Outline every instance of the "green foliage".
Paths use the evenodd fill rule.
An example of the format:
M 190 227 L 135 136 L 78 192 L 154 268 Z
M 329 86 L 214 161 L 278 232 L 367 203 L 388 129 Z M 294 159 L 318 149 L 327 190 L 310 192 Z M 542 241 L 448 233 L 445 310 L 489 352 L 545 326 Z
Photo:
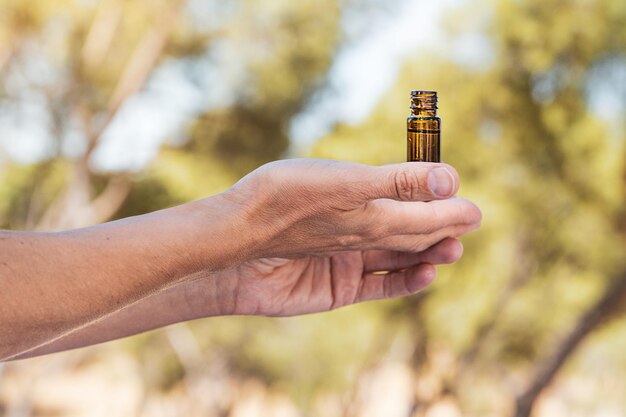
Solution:
M 271 386 L 287 392 L 301 404 L 307 405 L 317 394 L 347 390 L 354 378 L 370 364 L 371 358 L 379 355 L 388 348 L 388 342 L 378 340 L 379 333 L 385 328 L 385 317 L 380 310 L 366 305 L 348 308 L 323 315 L 288 318 L 271 321 L 260 318 L 220 318 L 213 323 L 197 324 L 196 332 L 210 338 L 211 342 L 228 352 L 229 358 L 236 373 L 261 379 Z
M 339 5 L 333 1 L 276 2 L 269 8 L 266 3 L 251 1 L 235 23 L 238 32 L 230 42 L 229 47 L 249 54 L 246 64 L 247 78 L 232 106 L 210 111 L 198 118 L 189 133 L 189 142 L 179 151 L 192 154 L 197 158 L 207 157 L 206 164 L 219 164 L 222 172 L 238 178 L 262 164 L 280 158 L 289 145 L 287 133 L 288 123 L 322 82 L 339 41 Z
M 60 160 L 54 160 L 42 164 L 28 165 L 6 164 L 0 171 L 0 220 L 0 227 L 7 229 L 19 229 L 32 228 L 39 217 L 56 196 L 63 191 L 67 169 L 67 164 Z
M 487 32 L 496 58 L 481 70 L 469 69 L 441 54 L 413 57 L 368 119 L 357 125 L 340 125 L 313 146 L 309 156 L 380 165 L 405 160 L 405 118 L 408 113 L 408 92 L 418 87 L 439 90 L 443 125 L 443 158 L 459 170 L 463 181 L 460 195 L 476 202 L 484 212 L 483 229 L 465 238 L 465 257 L 457 265 L 439 268 L 439 278 L 425 298 L 366 304 L 323 315 L 279 320 L 252 318 L 222 318 L 194 323 L 191 327 L 208 361 L 223 357 L 234 378 L 258 378 L 273 388 L 288 392 L 304 409 L 321 393 L 353 390 L 361 374 L 388 353 L 394 340 L 410 352 L 422 346 L 427 353 L 411 364 L 422 370 L 433 360 L 428 349 L 452 352 L 454 380 L 449 388 L 467 415 L 498 415 L 538 364 L 606 288 L 615 272 L 624 268 L 624 129 L 617 130 L 590 109 L 591 76 L 608 63 L 626 59 L 626 3 L 622 0 L 483 0 L 470 3 L 489 11 Z M 176 22 L 155 66 L 169 58 L 193 61 L 218 41 L 238 56 L 245 81 L 230 102 L 204 112 L 188 128 L 181 143 L 165 147 L 144 171 L 131 174 L 134 186 L 115 216 L 122 217 L 143 213 L 221 192 L 255 167 L 283 156 L 289 143 L 287 125 L 322 85 L 341 41 L 341 3 L 330 1 L 248 1 L 235 2 L 235 19 L 220 33 L 198 31 L 184 13 Z M 0 0 L 0 60 L 5 50 L 17 51 L 25 40 L 35 41 L 67 74 L 68 87 L 48 89 L 58 122 L 55 133 L 59 139 L 70 115 L 80 114 L 87 134 L 110 109 L 111 98 L 136 51 L 175 2 L 108 1 L 94 8 L 91 2 Z M 0 172 L 0 227 L 31 228 L 70 183 L 72 159 L 55 152 L 48 160 L 32 166 L 2 165 Z M 591 338 L 567 370 L 568 374 L 623 380 L 624 324 L 616 321 Z M 136 355 L 152 391 L 169 391 L 183 384 L 186 372 L 161 332 L 119 344 Z M 89 66 L 80 55 L 94 20 L 107 17 L 117 21 L 115 33 L 99 65 Z M 103 187 L 108 173 L 90 173 L 90 189 L 95 194 Z M 64 35 L 46 36 L 45 28 L 57 21 L 66 22 Z M 458 10 L 453 22 L 467 25 L 464 12 Z M 592 373 L 598 357 L 609 359 Z M 2 92 L 11 90 L 2 77 Z
M 398 162 L 404 159 L 404 121 L 409 90 L 422 87 L 440 92 L 440 114 L 443 120 L 443 157 L 460 171 L 462 179 L 461 195 L 477 202 L 484 212 L 483 229 L 465 240 L 465 259 L 453 266 L 441 269 L 439 281 L 425 305 L 425 326 L 432 343 L 442 343 L 454 349 L 460 358 L 475 345 L 484 345 L 468 372 L 473 376 L 459 382 L 458 390 L 472 392 L 475 378 L 486 378 L 490 386 L 496 386 L 504 369 L 519 369 L 528 379 L 536 363 L 547 356 L 581 313 L 598 298 L 616 269 L 623 268 L 623 237 L 619 233 L 623 195 L 624 131 L 611 131 L 588 106 L 588 81 L 591 73 L 609 59 L 624 57 L 626 10 L 616 2 L 604 1 L 519 2 L 497 1 L 490 34 L 497 56 L 487 71 L 472 71 L 439 57 L 421 57 L 409 63 L 396 84 L 368 120 L 357 126 L 341 126 L 314 146 L 312 156 L 374 164 Z M 498 401 L 484 399 L 480 407 L 493 410 Z M 493 320 L 489 335 L 478 333 L 482 325 Z M 480 415 L 470 399 L 466 410 Z

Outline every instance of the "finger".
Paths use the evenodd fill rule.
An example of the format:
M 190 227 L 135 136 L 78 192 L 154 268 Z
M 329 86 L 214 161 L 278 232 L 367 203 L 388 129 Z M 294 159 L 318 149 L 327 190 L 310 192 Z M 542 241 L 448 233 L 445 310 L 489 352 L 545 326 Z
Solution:
M 378 230 L 380 235 L 413 234 L 428 234 L 453 225 L 480 224 L 482 217 L 480 210 L 476 205 L 466 199 L 452 198 L 453 199 L 427 202 L 400 202 L 387 199 L 372 201 L 365 207 L 363 215 L 357 218 L 356 222 L 364 222 L 359 226 L 367 230 Z
M 457 238 L 478 228 L 479 224 L 472 224 L 470 225 L 455 225 L 440 229 L 430 234 L 416 235 L 399 235 L 383 238 L 376 242 L 372 243 L 372 249 L 398 251 L 401 252 L 411 252 L 415 253 L 424 251 L 447 238 Z
M 441 163 L 430 163 L 411 162 L 377 167 L 370 167 L 366 176 L 368 182 L 363 185 L 364 194 L 367 200 L 385 198 L 403 201 L 426 201 L 449 198 L 457 193 L 460 181 L 458 174 L 454 168 L 449 165 Z
M 363 264 L 365 272 L 384 271 L 390 271 L 404 269 L 421 263 L 438 264 L 443 264 L 454 263 L 461 257 L 463 250 L 462 243 L 453 238 L 447 238 L 422 252 L 405 252 L 377 250 L 367 251 L 363 252 Z
M 338 198 L 342 201 L 334 202 L 345 209 L 356 208 L 371 200 L 385 198 L 403 201 L 426 201 L 449 198 L 457 192 L 460 180 L 457 171 L 449 165 L 441 163 L 412 162 L 381 166 L 371 166 L 360 164 L 314 159 L 294 159 L 272 163 L 262 169 L 264 182 L 274 182 L 289 190 L 291 185 L 299 189 L 310 189 L 321 196 L 326 192 L 328 200 Z
M 392 298 L 411 295 L 416 293 L 428 286 L 436 278 L 436 272 L 434 266 L 429 264 L 421 264 L 414 267 L 401 271 L 392 272 L 384 275 L 368 274 L 364 275 L 360 291 L 357 297 L 357 302 L 381 299 Z

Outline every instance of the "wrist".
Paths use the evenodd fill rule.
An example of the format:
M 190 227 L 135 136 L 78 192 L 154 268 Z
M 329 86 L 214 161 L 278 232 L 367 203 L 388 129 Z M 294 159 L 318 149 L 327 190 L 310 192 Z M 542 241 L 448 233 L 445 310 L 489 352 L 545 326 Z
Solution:
M 221 193 L 204 199 L 178 206 L 168 210 L 173 217 L 180 243 L 179 248 L 180 254 L 192 267 L 191 273 L 212 271 L 217 272 L 231 268 L 254 257 L 256 247 L 256 243 L 245 212 L 245 206 Z

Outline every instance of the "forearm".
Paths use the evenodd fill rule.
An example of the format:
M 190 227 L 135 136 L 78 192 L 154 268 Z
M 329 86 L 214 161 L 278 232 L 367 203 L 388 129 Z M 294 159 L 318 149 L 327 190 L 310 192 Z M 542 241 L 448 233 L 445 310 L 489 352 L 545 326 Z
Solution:
M 202 271 L 218 271 L 243 256 L 243 243 L 236 234 L 238 226 L 228 202 L 218 196 L 206 200 L 166 210 L 80 230 L 55 234 L 0 232 L 0 353 L 0 359 L 9 358 L 43 345 L 117 312 L 123 317 L 131 312 L 119 312 L 124 308 Z M 123 332 L 131 333 L 158 326 L 159 322 L 152 324 L 148 320 L 180 321 L 173 316 L 155 317 L 147 314 L 143 326 L 130 320 L 123 323 L 127 328 Z
M 45 353 L 105 341 L 176 322 L 216 314 L 252 314 L 283 316 L 324 311 L 360 301 L 409 295 L 425 287 L 435 277 L 432 265 L 460 257 L 458 246 L 440 256 L 430 247 L 450 237 L 455 238 L 479 227 L 480 211 L 470 202 L 452 197 L 458 189 L 458 176 L 452 167 L 441 164 L 404 164 L 376 167 L 319 160 L 291 160 L 268 164 L 242 179 L 225 194 L 163 211 L 90 228 L 59 234 L 0 233 L 0 360 Z M 392 271 L 381 277 L 376 271 Z
M 18 356 L 13 359 L 22 359 L 101 343 L 141 333 L 161 327 L 176 323 L 200 318 L 220 315 L 220 300 L 216 299 L 217 295 L 215 290 L 217 274 L 203 275 L 200 286 L 197 280 L 184 282 L 157 292 L 99 320 L 40 347 Z

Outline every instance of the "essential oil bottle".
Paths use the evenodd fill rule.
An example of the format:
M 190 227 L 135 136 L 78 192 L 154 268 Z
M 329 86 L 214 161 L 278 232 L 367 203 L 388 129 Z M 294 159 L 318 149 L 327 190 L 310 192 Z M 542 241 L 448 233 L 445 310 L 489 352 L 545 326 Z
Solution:
M 430 162 L 440 162 L 440 144 L 441 120 L 437 115 L 437 105 L 438 99 L 436 91 L 427 91 L 415 90 L 411 92 L 411 114 L 407 119 L 407 161 Z

